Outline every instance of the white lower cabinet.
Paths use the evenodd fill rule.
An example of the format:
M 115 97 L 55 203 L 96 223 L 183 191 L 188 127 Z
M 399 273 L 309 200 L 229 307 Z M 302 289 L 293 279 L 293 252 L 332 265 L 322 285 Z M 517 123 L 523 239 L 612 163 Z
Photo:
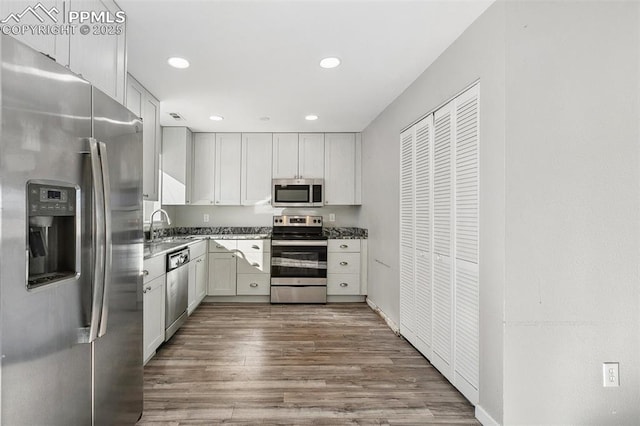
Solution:
M 237 295 L 270 295 L 270 274 L 251 274 L 237 273 Z
M 188 288 L 188 314 L 190 315 L 198 306 L 206 294 L 207 276 L 207 264 L 206 260 L 207 246 L 207 241 L 200 241 L 189 246 L 191 259 L 188 265 L 189 269 Z
M 165 295 L 166 275 L 163 274 L 153 279 L 144 282 L 143 295 L 143 348 L 144 346 L 143 356 L 145 363 L 154 355 L 156 350 L 164 342 L 165 324 Z
M 270 240 L 262 239 L 254 240 L 209 240 L 209 274 L 207 295 L 212 296 L 233 296 L 270 295 Z
M 348 274 L 332 273 L 328 274 L 327 285 L 327 295 L 360 295 L 360 275 L 357 273 Z
M 206 254 L 201 256 L 196 259 L 195 275 L 195 279 L 196 307 L 203 300 L 206 295 L 207 291 L 208 279 L 208 265 L 207 258 Z
M 366 261 L 362 259 L 363 253 L 361 240 L 357 239 L 330 239 L 328 242 L 327 265 L 327 295 L 334 296 L 343 296 L 366 295 L 366 286 L 362 286 L 362 281 L 366 279 Z
M 236 255 L 232 253 L 209 253 L 209 268 L 208 295 L 215 296 L 236 296 Z

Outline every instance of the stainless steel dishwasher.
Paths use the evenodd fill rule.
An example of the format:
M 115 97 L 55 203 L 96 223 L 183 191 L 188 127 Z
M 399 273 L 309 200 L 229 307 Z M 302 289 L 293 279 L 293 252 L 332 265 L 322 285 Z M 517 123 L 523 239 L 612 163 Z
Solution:
M 188 293 L 188 265 L 190 258 L 189 248 L 185 248 L 167 255 L 166 295 L 165 324 L 165 342 L 169 340 L 187 319 Z

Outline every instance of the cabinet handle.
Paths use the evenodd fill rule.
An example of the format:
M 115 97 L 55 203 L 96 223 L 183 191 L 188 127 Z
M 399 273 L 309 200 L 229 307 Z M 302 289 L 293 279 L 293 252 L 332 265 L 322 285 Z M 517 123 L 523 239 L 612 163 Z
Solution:
M 344 261 L 340 262 L 340 264 L 341 266 L 345 266 L 349 264 L 347 263 L 349 262 Z
M 254 282 L 252 282 L 251 284 L 250 282 L 250 287 L 254 288 L 258 287 L 258 284 Z
M 216 245 L 216 248 L 225 248 L 221 245 Z
M 144 276 L 148 276 L 149 275 L 149 271 L 147 270 L 143 270 L 143 274 Z
M 348 248 L 348 245 L 344 244 L 343 244 L 339 246 L 341 247 L 340 248 L 344 249 Z
M 236 256 L 234 255 L 233 253 L 231 256 L 232 258 Z
M 144 199 L 145 198 L 149 198 L 149 194 L 143 194 Z
M 258 263 L 253 263 L 252 266 L 255 267 L 260 267 L 260 264 Z
M 152 290 L 152 287 L 150 286 L 148 286 L 143 289 L 143 293 L 146 294 L 147 292 Z
M 344 287 L 348 287 L 348 283 L 344 282 L 343 282 L 339 284 L 341 285 L 339 286 Z
M 252 248 L 256 250 L 258 250 L 261 248 L 257 245 L 252 245 Z
M 196 263 L 201 263 L 202 261 L 202 259 L 198 259 Z

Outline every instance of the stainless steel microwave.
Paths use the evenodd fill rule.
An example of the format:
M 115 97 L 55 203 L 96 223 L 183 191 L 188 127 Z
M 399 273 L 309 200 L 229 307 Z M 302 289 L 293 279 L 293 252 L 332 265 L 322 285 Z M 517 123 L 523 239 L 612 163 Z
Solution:
M 272 184 L 272 206 L 277 207 L 322 207 L 324 203 L 323 184 L 323 179 L 273 179 Z

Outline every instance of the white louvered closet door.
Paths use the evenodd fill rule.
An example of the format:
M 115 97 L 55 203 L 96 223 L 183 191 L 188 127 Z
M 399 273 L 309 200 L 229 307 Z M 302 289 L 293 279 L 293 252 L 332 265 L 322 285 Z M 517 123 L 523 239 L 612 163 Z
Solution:
M 479 135 L 479 87 L 476 85 L 455 99 L 455 232 L 455 319 L 454 353 L 455 365 L 455 384 L 472 403 L 477 403 L 479 384 L 479 270 L 478 266 L 479 248 L 479 153 L 478 145 Z
M 422 353 L 431 359 L 432 331 L 432 199 L 432 168 L 433 132 L 433 116 L 429 115 L 414 126 L 415 130 L 415 246 L 416 260 L 415 279 L 416 305 L 415 311 L 417 340 L 414 344 Z
M 410 341 L 415 332 L 415 254 L 414 231 L 415 227 L 414 218 L 414 191 L 415 185 L 414 160 L 414 129 L 411 128 L 401 134 L 400 215 L 400 330 Z
M 433 206 L 433 306 L 432 348 L 433 354 L 432 363 L 444 376 L 453 381 L 452 359 L 453 339 L 453 324 L 452 320 L 453 302 L 452 269 L 453 224 L 452 173 L 453 105 L 452 101 L 434 113 Z

